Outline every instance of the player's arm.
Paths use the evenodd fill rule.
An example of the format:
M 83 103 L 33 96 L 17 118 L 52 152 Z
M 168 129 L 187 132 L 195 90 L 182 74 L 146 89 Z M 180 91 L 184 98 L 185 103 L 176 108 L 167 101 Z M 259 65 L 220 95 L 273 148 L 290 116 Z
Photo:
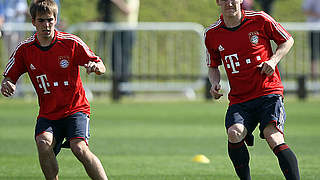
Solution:
M 9 77 L 5 77 L 2 82 L 1 85 L 1 92 L 5 97 L 9 97 L 13 95 L 14 95 L 16 88 L 15 84 Z
M 210 92 L 212 96 L 216 99 L 218 99 L 222 96 L 224 95 L 218 91 L 221 89 L 220 80 L 220 72 L 218 68 L 219 67 L 209 67 L 208 74 L 209 80 L 211 84 L 211 87 Z
M 280 61 L 289 51 L 293 45 L 294 43 L 294 41 L 292 37 L 291 36 L 288 40 L 283 43 L 279 45 L 278 46 L 275 52 L 271 57 L 270 60 L 264 62 L 258 65 L 259 68 L 261 68 L 261 74 L 265 73 L 267 76 L 271 76 L 274 73 L 276 65 L 280 62 Z
M 115 4 L 123 13 L 127 15 L 128 14 L 130 13 L 130 9 L 126 2 L 123 0 L 111 0 L 111 2 Z
M 90 62 L 84 65 L 84 66 L 86 69 L 88 74 L 93 73 L 91 72 L 95 72 L 97 75 L 101 75 L 104 74 L 106 70 L 105 66 L 102 61 L 95 62 L 93 61 L 88 61 Z

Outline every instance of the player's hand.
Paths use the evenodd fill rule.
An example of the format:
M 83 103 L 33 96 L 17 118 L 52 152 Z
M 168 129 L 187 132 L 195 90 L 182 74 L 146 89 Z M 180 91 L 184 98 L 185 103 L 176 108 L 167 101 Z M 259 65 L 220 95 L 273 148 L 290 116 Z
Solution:
M 103 72 L 101 72 L 99 67 L 98 63 L 91 61 L 90 60 L 88 64 L 84 64 L 84 66 L 86 69 L 87 74 L 89 74 L 93 72 L 95 72 L 97 74 L 103 74 Z
M 14 84 L 11 82 L 7 80 L 8 81 L 3 81 L 1 85 L 1 92 L 5 97 L 9 97 L 13 95 L 14 95 L 16 88 L 15 84 Z
M 261 74 L 265 74 L 264 73 L 268 76 L 270 76 L 274 73 L 276 65 L 276 64 L 271 60 L 263 62 L 257 66 L 260 70 L 261 68 Z
M 224 95 L 221 93 L 219 93 L 220 88 L 221 90 L 221 85 L 219 84 L 212 84 L 210 91 L 210 94 L 215 98 L 213 99 L 218 99 L 222 96 Z

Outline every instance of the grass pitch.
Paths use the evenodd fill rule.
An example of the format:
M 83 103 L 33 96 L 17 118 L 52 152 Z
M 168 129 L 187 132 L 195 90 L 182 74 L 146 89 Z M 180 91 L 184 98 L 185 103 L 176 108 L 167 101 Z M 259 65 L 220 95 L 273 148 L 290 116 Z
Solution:
M 110 180 L 237 180 L 231 162 L 228 158 L 226 149 L 227 143 L 224 125 L 224 117 L 227 106 L 226 102 L 182 101 L 176 102 L 135 102 L 113 103 L 100 101 L 92 103 L 91 130 L 90 148 L 99 157 L 107 171 Z M 38 162 L 35 144 L 33 138 L 34 127 L 37 114 L 37 104 L 13 99 L 0 99 L 0 180 L 33 180 L 44 179 Z M 320 146 L 319 140 L 320 114 L 319 108 L 320 100 L 311 100 L 307 103 L 289 99 L 286 103 L 287 120 L 285 130 L 287 142 L 296 154 L 299 161 L 301 180 L 320 180 L 320 156 L 319 152 Z M 252 178 L 256 180 L 277 180 L 284 179 L 278 166 L 277 159 L 269 149 L 265 141 L 260 139 L 256 130 L 255 147 L 250 147 Z M 62 149 L 58 157 L 60 172 L 60 180 L 71 180 L 88 179 L 84 169 L 69 150 Z M 196 154 L 203 154 L 209 158 L 211 162 L 207 164 L 196 163 L 191 161 Z

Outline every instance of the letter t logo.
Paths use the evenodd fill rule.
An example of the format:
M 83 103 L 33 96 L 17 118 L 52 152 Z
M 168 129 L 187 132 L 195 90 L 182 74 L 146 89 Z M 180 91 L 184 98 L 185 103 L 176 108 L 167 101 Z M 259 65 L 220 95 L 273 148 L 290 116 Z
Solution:
M 37 81 L 39 85 L 39 89 L 40 88 L 42 89 L 43 87 L 44 93 L 44 94 L 48 94 L 51 92 L 46 88 L 49 87 L 50 87 L 50 85 L 45 74 L 44 75 L 36 76 Z
M 239 73 L 239 71 L 235 68 L 240 66 L 240 63 L 237 61 L 239 60 L 237 54 L 234 54 L 226 56 L 225 55 L 225 59 L 228 70 L 230 67 L 232 70 L 232 74 Z M 237 62 L 234 62 L 233 56 L 234 57 Z M 228 59 L 229 61 L 231 63 L 228 63 Z

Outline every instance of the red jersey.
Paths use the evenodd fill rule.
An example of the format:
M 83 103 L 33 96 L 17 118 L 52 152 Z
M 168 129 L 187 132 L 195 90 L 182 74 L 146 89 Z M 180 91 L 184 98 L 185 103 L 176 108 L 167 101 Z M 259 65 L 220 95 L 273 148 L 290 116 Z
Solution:
M 37 39 L 37 34 L 20 43 L 13 53 L 5 70 L 3 76 L 11 78 L 15 83 L 23 73 L 28 73 L 36 92 L 38 96 L 38 101 L 40 108 L 38 117 L 43 117 L 52 120 L 56 120 L 73 114 L 80 111 L 87 114 L 90 114 L 90 106 L 85 96 L 85 93 L 80 76 L 79 66 L 82 66 L 90 61 L 98 62 L 101 61 L 81 39 L 74 35 L 67 33 L 55 31 L 55 35 L 51 44 L 46 47 L 42 47 Z
M 207 67 L 217 67 L 223 63 L 229 81 L 230 91 L 228 96 L 230 103 L 230 105 L 247 101 L 264 95 L 273 94 L 279 94 L 283 95 L 283 86 L 281 82 L 280 76 L 277 66 L 274 74 L 268 77 L 266 74 L 261 74 L 260 69 L 256 67 L 263 62 L 269 60 L 273 53 L 271 46 L 270 40 L 272 40 L 278 45 L 287 41 L 291 36 L 283 27 L 267 14 L 263 12 L 243 11 L 243 17 L 240 25 L 234 28 L 227 28 L 221 15 L 217 22 L 205 30 L 205 42 L 207 53 Z

